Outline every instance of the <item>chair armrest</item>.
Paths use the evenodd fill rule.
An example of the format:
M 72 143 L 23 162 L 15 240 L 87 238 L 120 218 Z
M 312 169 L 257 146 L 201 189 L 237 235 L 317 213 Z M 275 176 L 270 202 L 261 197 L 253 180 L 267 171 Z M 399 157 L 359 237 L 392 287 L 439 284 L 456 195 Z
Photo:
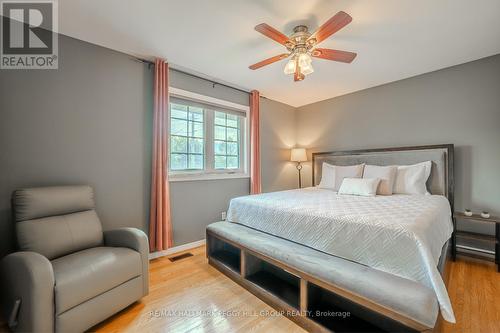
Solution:
M 33 252 L 17 252 L 5 256 L 0 262 L 0 275 L 2 286 L 4 290 L 2 297 L 2 307 L 10 326 L 13 331 L 30 332 L 54 332 L 54 287 L 55 283 L 53 269 L 51 262 L 45 257 L 40 254 Z M 16 314 L 15 309 L 16 300 L 20 305 Z
M 149 291 L 149 245 L 147 236 L 144 232 L 136 228 L 121 228 L 105 231 L 104 232 L 104 240 L 105 246 L 114 247 L 127 247 L 140 253 L 142 262 L 143 292 L 143 295 L 147 295 Z

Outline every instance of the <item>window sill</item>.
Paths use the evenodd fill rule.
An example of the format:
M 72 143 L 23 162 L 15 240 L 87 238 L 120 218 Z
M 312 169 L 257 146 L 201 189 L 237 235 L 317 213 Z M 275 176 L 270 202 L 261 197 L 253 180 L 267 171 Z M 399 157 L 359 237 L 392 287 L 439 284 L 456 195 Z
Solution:
M 183 174 L 169 175 L 169 182 L 177 182 L 196 181 L 219 180 L 226 179 L 230 179 L 251 178 L 248 174 L 239 173 L 229 174 L 222 173 L 220 174 Z

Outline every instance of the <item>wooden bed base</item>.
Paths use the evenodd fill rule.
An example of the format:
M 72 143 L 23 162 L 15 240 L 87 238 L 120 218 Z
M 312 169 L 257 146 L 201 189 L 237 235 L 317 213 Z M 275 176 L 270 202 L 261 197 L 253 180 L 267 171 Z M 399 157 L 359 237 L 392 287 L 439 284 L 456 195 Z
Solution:
M 409 332 L 440 332 L 442 319 L 440 315 L 434 328 L 427 327 L 422 324 L 367 299 L 307 274 L 263 254 L 251 250 L 243 246 L 207 230 L 207 255 L 208 263 L 300 326 L 310 332 L 331 332 L 337 329 L 344 332 L 377 331 L 384 332 L 388 331 Z M 357 310 L 370 318 L 370 323 L 356 316 L 348 320 L 343 319 L 335 321 L 329 323 L 310 315 L 310 312 L 323 311 L 321 301 L 314 296 L 318 291 L 329 297 L 335 301 L 334 306 L 338 311 L 353 312 L 352 309 Z M 276 270 L 276 276 L 267 276 L 258 271 L 264 265 L 268 265 L 271 271 Z M 234 254 L 220 255 L 222 247 L 231 248 Z M 447 272 L 442 276 L 446 284 L 448 277 Z M 373 319 L 383 327 L 373 325 Z
M 311 317 L 308 313 L 311 309 L 322 305 L 314 298 L 314 294 L 319 289 L 325 299 L 325 293 L 329 293 L 327 298 L 335 299 L 337 305 L 344 305 L 348 308 L 356 309 L 362 312 L 365 318 L 367 313 L 371 323 L 376 322 L 379 327 L 335 327 L 336 330 L 349 332 L 370 331 L 383 331 L 441 332 L 443 319 L 439 313 L 435 326 L 431 328 L 358 295 L 309 275 L 261 253 L 257 253 L 241 245 L 207 231 L 207 256 L 210 264 L 279 311 L 296 323 L 311 332 L 331 332 L 334 328 Z M 450 144 L 387 148 L 347 151 L 321 152 L 313 153 L 312 163 L 313 165 L 312 184 L 315 185 L 319 178 L 316 174 L 320 169 L 323 161 L 340 157 L 349 158 L 350 164 L 356 164 L 365 156 L 379 155 L 387 157 L 387 165 L 395 164 L 394 157 L 403 152 L 410 152 L 416 155 L 430 151 L 445 151 L 445 162 L 441 167 L 441 172 L 444 176 L 444 184 L 439 183 L 438 193 L 431 193 L 444 195 L 448 198 L 452 212 L 454 204 L 454 146 Z M 277 269 L 277 275 L 281 275 L 282 285 L 277 284 L 273 285 L 271 280 L 263 275 L 256 272 L 261 265 L 270 265 L 270 270 Z M 445 261 L 440 270 L 446 287 L 448 286 L 450 257 L 454 260 L 455 253 L 448 250 L 444 254 Z M 232 247 L 239 253 L 232 258 L 217 257 L 217 249 L 222 242 Z M 290 292 L 298 294 L 298 304 L 291 304 L 289 297 Z M 451 249 L 455 249 L 455 223 L 451 240 Z M 427 184 L 432 184 L 433 172 Z M 356 326 L 356 319 L 352 324 Z

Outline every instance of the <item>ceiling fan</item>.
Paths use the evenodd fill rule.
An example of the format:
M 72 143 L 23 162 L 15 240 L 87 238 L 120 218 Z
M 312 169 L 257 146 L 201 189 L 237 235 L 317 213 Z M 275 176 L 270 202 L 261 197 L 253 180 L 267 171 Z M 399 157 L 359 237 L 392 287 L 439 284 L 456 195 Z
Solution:
M 280 60 L 291 57 L 284 69 L 285 75 L 294 74 L 294 81 L 302 81 L 306 76 L 314 71 L 311 56 L 319 58 L 347 63 L 351 63 L 358 54 L 351 52 L 315 47 L 321 42 L 341 29 L 352 21 L 352 17 L 347 13 L 340 11 L 319 27 L 317 31 L 312 34 L 308 31 L 308 27 L 304 25 L 297 26 L 293 29 L 293 33 L 288 37 L 272 27 L 265 23 L 260 24 L 255 27 L 255 30 L 283 45 L 287 48 L 288 52 L 264 60 L 250 66 L 250 69 L 255 70 Z

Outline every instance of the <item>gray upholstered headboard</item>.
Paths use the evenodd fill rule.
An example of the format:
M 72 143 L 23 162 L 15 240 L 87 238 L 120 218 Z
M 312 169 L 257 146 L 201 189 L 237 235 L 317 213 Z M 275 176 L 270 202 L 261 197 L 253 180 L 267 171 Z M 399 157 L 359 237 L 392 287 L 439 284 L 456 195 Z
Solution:
M 351 165 L 363 163 L 377 165 L 407 165 L 427 161 L 432 161 L 432 165 L 431 174 L 427 183 L 428 190 L 432 194 L 444 195 L 448 198 L 453 209 L 454 192 L 453 171 L 453 154 L 454 148 L 453 144 L 437 145 L 373 149 L 346 151 L 322 152 L 312 154 L 312 164 L 313 169 L 312 176 L 312 181 L 313 185 L 318 185 L 321 179 L 323 161 L 335 165 Z

